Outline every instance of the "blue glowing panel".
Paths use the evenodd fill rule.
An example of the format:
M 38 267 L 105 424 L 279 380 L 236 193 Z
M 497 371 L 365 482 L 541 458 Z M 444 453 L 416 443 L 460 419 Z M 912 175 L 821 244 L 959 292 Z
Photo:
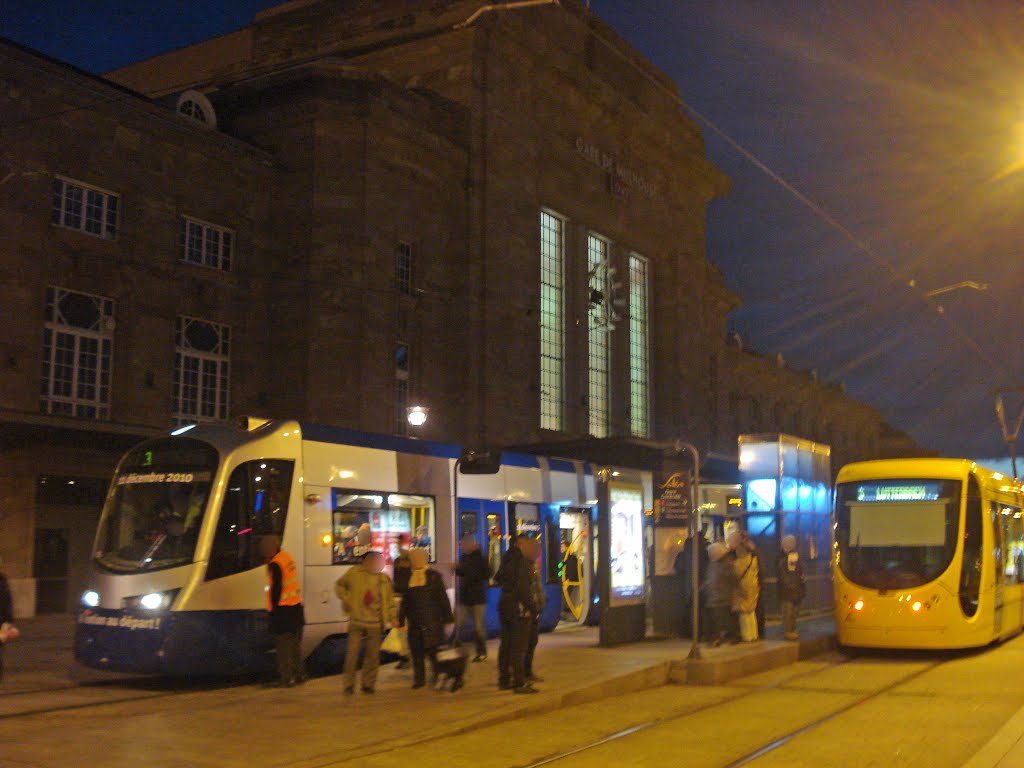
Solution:
M 776 500 L 777 480 L 773 478 L 764 478 L 748 481 L 746 485 L 746 509 L 751 512 L 772 511 L 776 510 Z

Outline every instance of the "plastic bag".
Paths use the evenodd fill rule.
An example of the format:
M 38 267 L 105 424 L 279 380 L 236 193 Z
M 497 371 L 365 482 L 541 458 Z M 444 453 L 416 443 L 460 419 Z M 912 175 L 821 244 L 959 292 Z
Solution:
M 391 629 L 381 642 L 380 650 L 383 652 L 398 655 L 402 655 L 404 651 L 399 629 Z
M 0 644 L 4 644 L 17 639 L 20 637 L 20 632 L 15 625 L 8 623 L 3 623 L 0 627 Z

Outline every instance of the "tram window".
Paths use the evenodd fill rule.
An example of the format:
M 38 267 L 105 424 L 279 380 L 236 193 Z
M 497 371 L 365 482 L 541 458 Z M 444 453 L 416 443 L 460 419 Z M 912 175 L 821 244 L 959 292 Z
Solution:
M 980 488 L 974 476 L 969 478 L 963 541 L 963 554 L 959 594 L 962 611 L 968 618 L 977 614 L 982 572 L 982 545 L 983 515 Z
M 476 512 L 462 511 L 460 517 L 460 539 L 466 536 L 478 537 L 478 518 Z
M 263 565 L 257 542 L 260 536 L 270 534 L 282 535 L 287 517 L 294 462 L 285 460 L 256 460 L 241 464 L 232 471 L 228 481 L 210 555 L 206 576 L 207 580 L 223 577 Z
M 430 561 L 436 560 L 433 542 L 434 516 L 434 501 L 431 497 L 334 489 L 332 518 L 333 538 L 333 564 L 355 564 L 369 551 L 380 551 L 388 565 L 397 557 L 401 539 L 408 539 L 412 547 L 428 549 Z
M 502 516 L 494 513 L 488 513 L 487 518 L 487 555 L 489 570 L 492 575 L 490 581 L 491 586 L 496 585 L 495 577 L 500 567 L 503 551 L 502 543 L 503 539 L 503 525 Z
M 1021 509 L 992 502 L 991 507 L 991 513 L 993 524 L 1002 530 L 1002 540 L 998 560 L 1002 568 L 1006 584 L 1015 584 L 1024 583 L 1024 523 Z

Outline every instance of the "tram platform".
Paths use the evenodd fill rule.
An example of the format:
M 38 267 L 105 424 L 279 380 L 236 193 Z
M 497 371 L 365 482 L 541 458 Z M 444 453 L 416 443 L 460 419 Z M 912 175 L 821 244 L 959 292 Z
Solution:
M 496 690 L 497 641 L 491 641 L 488 662 L 470 665 L 465 688 L 455 695 L 426 691 L 410 692 L 411 674 L 386 664 L 382 669 L 375 697 L 356 695 L 353 702 L 380 712 L 378 702 L 388 702 L 387 709 L 393 716 L 415 701 L 426 708 L 415 716 L 430 733 L 414 728 L 410 740 L 450 735 L 510 719 L 670 684 L 716 685 L 740 677 L 781 667 L 832 648 L 835 635 L 831 616 L 801 620 L 799 642 L 781 641 L 781 627 L 769 622 L 765 641 L 714 648 L 701 643 L 701 660 L 689 660 L 690 642 L 684 639 L 652 636 L 644 641 L 610 648 L 599 647 L 597 628 L 567 628 L 541 636 L 534 670 L 544 678 L 539 695 L 521 696 Z M 71 616 L 44 616 L 21 621 L 22 638 L 6 650 L 6 675 L 0 686 L 0 716 L 97 706 L 133 698 L 144 698 L 189 688 L 181 681 L 160 681 L 90 670 L 75 663 L 71 656 L 74 622 Z M 222 690 L 258 690 L 260 695 L 298 700 L 326 697 L 341 702 L 340 677 L 315 678 L 299 689 L 267 692 L 252 684 L 233 685 Z M 217 686 L 197 686 L 207 696 L 220 694 Z M 444 697 L 444 708 L 428 705 L 437 699 L 429 697 Z

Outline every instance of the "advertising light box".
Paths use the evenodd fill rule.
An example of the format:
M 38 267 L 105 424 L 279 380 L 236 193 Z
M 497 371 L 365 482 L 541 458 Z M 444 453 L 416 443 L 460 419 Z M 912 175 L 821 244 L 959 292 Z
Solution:
M 643 494 L 641 489 L 613 484 L 610 488 L 610 544 L 611 554 L 610 599 L 613 605 L 640 603 L 644 601 L 645 579 L 643 522 Z

